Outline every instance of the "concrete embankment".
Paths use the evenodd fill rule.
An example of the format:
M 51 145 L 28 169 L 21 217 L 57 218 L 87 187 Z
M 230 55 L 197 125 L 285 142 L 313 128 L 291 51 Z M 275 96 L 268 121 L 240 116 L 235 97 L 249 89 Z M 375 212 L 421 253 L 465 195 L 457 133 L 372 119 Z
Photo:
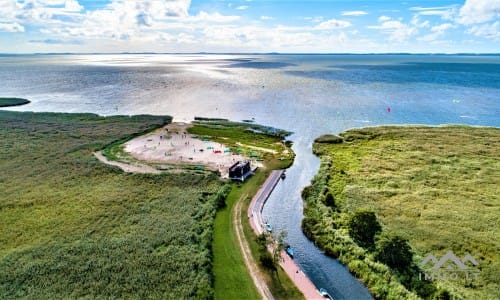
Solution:
M 265 226 L 262 217 L 262 210 L 265 203 L 272 191 L 279 181 L 285 170 L 273 170 L 259 190 L 253 198 L 247 212 L 252 227 L 257 236 L 265 230 Z M 314 285 L 307 276 L 293 260 L 283 251 L 281 254 L 282 259 L 280 266 L 303 294 L 306 299 L 323 299 Z

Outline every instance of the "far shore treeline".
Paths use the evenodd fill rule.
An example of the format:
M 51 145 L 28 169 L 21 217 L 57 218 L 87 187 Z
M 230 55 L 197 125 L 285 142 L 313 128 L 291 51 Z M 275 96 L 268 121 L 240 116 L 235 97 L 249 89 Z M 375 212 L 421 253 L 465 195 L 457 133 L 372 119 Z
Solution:
M 0 107 L 18 106 L 23 105 L 30 103 L 30 101 L 26 99 L 22 98 L 14 98 L 4 97 L 0 97 Z

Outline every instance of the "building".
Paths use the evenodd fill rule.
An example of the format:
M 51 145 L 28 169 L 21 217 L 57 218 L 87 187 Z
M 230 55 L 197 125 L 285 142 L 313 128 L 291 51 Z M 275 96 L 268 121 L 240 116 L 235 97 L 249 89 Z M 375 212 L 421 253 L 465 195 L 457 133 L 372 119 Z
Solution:
M 252 175 L 252 171 L 251 169 L 250 162 L 248 161 L 242 162 L 238 161 L 229 168 L 229 178 L 233 180 L 241 181 L 242 182 Z

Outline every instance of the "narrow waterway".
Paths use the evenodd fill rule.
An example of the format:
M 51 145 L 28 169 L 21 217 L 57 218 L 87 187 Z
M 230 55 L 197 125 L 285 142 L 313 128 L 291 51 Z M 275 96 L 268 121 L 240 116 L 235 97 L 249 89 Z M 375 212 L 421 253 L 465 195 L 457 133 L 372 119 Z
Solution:
M 350 274 L 346 267 L 336 260 L 325 255 L 301 232 L 301 221 L 303 217 L 303 202 L 301 198 L 301 191 L 318 170 L 319 166 L 319 158 L 312 154 L 310 140 L 297 137 L 293 148 L 297 155 L 295 162 L 292 167 L 287 170 L 285 179 L 278 183 L 265 205 L 263 211 L 263 219 L 273 225 L 273 231 L 278 232 L 285 230 L 288 234 L 286 240 L 294 248 L 294 259 L 315 285 L 319 288 L 325 288 L 336 299 L 373 299 L 365 286 L 364 286 Z

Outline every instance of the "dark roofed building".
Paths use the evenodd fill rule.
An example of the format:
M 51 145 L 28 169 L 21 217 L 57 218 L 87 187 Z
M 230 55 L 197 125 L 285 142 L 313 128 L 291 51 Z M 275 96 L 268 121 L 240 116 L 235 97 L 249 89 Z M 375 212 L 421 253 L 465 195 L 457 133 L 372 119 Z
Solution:
M 242 182 L 252 174 L 250 163 L 249 161 L 242 162 L 238 161 L 229 168 L 229 178 L 233 180 L 241 181 Z

